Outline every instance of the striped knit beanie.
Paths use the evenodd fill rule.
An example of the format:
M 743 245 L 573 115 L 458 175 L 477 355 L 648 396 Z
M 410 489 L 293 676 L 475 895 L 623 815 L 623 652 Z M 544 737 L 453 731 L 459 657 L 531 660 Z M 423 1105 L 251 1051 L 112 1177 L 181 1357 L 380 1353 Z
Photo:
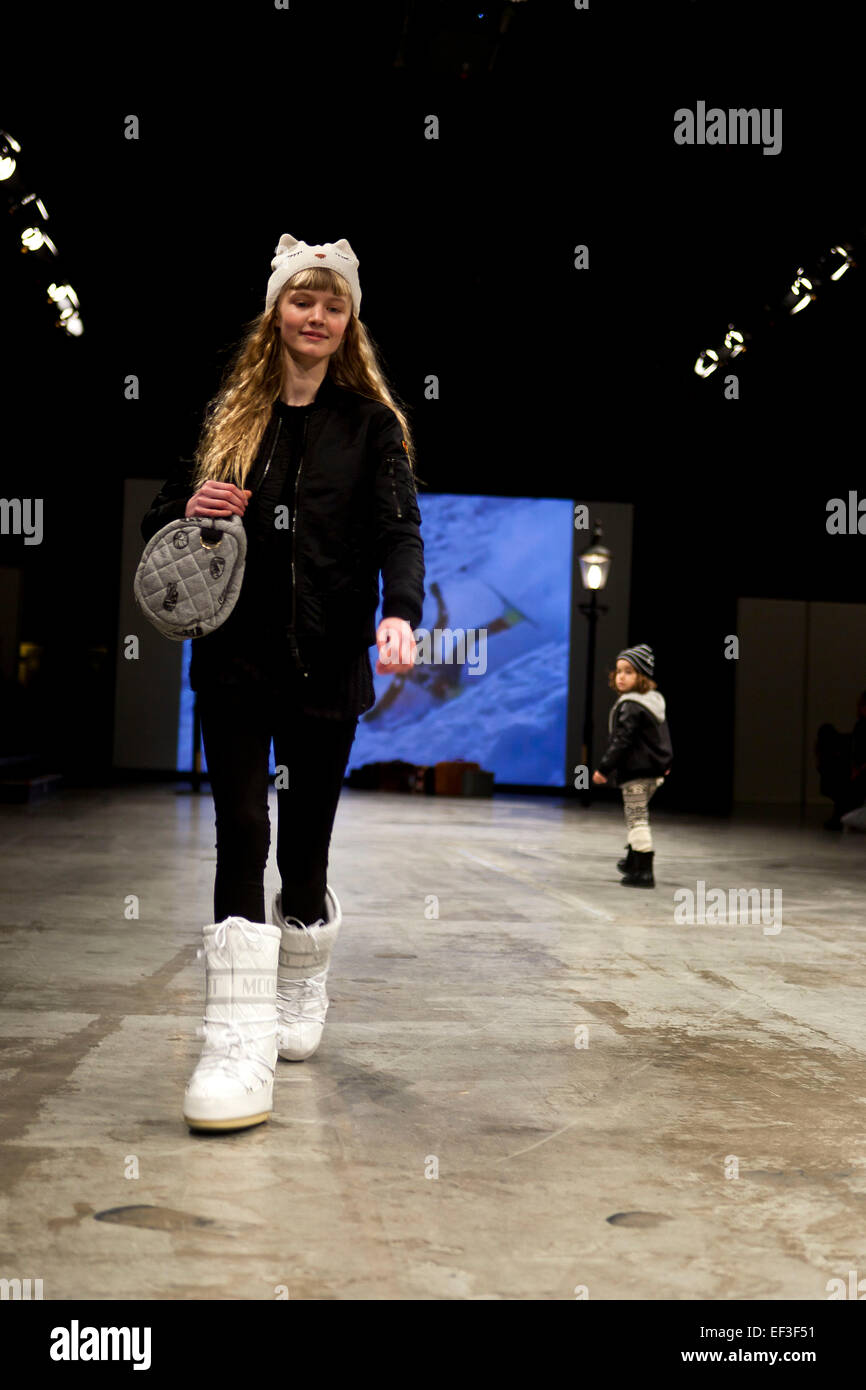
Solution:
M 654 655 L 649 645 L 641 644 L 623 650 L 618 653 L 616 660 L 625 659 L 637 670 L 652 679 L 654 675 Z

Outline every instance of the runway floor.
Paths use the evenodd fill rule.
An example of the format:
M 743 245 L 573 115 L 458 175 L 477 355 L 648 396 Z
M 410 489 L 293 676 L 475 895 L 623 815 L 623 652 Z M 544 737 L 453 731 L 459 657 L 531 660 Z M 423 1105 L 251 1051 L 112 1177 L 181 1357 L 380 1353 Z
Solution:
M 343 790 L 332 843 L 329 878 L 345 914 L 328 981 L 331 1006 L 320 1050 L 305 1063 L 278 1062 L 273 1119 L 254 1129 L 226 1135 L 191 1135 L 181 1117 L 182 1093 L 199 1053 L 204 969 L 195 954 L 212 911 L 213 802 L 169 785 L 67 792 L 37 808 L 0 807 L 4 851 L 0 928 L 0 1277 L 42 1278 L 44 1299 L 314 1300 L 826 1299 L 828 1280 L 866 1274 L 866 1106 L 864 984 L 866 838 L 778 818 L 720 820 L 655 813 L 656 890 L 622 888 L 615 865 L 626 841 L 620 808 L 547 798 L 451 799 Z M 675 892 L 713 887 L 781 891 L 781 930 L 753 920 L 676 922 Z M 124 917 L 128 895 L 139 898 L 139 919 Z M 272 850 L 265 886 L 278 887 Z

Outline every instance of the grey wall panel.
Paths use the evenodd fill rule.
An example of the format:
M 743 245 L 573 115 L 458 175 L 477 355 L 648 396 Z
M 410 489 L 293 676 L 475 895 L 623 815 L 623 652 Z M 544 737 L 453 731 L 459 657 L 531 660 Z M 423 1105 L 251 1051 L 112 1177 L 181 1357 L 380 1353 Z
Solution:
M 855 722 L 858 695 L 866 688 L 866 605 L 851 603 L 811 603 L 809 607 L 808 640 L 808 665 L 806 685 L 806 798 L 808 803 L 830 806 L 829 800 L 820 796 L 818 774 L 814 764 L 813 747 L 818 727 L 825 722 L 833 723 L 840 731 L 850 732 Z
M 830 802 L 821 795 L 813 747 L 819 725 L 827 722 L 848 733 L 854 725 L 858 695 L 866 686 L 866 605 L 743 598 L 739 600 L 737 630 L 741 643 L 736 678 L 734 802 L 822 805 L 830 809 Z
M 736 674 L 734 802 L 800 803 L 804 726 L 804 694 L 807 614 L 805 602 L 741 597 L 738 603 L 737 635 L 741 639 Z

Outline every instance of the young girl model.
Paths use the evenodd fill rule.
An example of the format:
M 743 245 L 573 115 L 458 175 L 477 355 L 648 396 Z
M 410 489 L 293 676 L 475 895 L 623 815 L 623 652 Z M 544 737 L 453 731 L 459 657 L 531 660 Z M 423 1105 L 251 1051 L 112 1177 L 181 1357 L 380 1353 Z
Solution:
M 628 838 L 626 859 L 618 861 L 617 867 L 623 874 L 622 885 L 654 888 L 652 839 L 648 811 L 649 800 L 668 774 L 672 761 L 671 739 L 665 715 L 665 701 L 653 680 L 654 654 L 646 644 L 622 650 L 617 657 L 615 671 L 610 673 L 609 684 L 620 693 L 609 715 L 610 742 L 592 779 L 596 783 L 606 783 L 613 774 L 622 792 Z
M 192 642 L 189 682 L 197 697 L 215 812 L 217 857 L 213 923 L 203 928 L 207 991 L 202 1053 L 185 1093 L 183 1112 L 190 1129 L 237 1129 L 264 1122 L 271 1114 L 276 1057 L 299 1061 L 313 1055 L 321 1038 L 328 1002 L 325 981 L 343 914 L 327 878 L 328 851 L 337 805 L 359 717 L 375 703 L 369 649 L 376 642 L 378 673 L 403 674 L 412 668 L 424 597 L 424 565 L 411 434 L 404 414 L 391 396 L 372 342 L 359 318 L 361 296 L 357 260 L 347 240 L 313 246 L 284 234 L 276 249 L 263 312 L 253 320 L 223 379 L 194 454 L 156 496 L 140 527 L 145 540 L 179 516 L 242 517 L 248 543 L 243 583 L 235 608 L 219 629 Z M 264 875 L 270 842 L 268 761 L 272 737 L 277 771 L 277 862 L 281 883 L 265 922 Z M 375 629 L 380 570 L 383 581 L 383 620 Z

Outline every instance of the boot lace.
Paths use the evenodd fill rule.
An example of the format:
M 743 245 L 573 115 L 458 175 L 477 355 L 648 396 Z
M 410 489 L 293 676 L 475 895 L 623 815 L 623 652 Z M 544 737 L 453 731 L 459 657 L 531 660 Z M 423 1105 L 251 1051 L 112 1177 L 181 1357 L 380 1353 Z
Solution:
M 278 982 L 276 995 L 278 1010 L 278 1040 L 281 1047 L 288 1044 L 287 1026 L 311 1017 L 316 1021 L 321 1021 L 316 1015 L 327 1008 L 328 1002 L 326 991 L 327 970 L 318 974 L 299 980 Z
M 276 1066 L 271 1066 L 255 1047 L 258 1040 L 273 1039 L 274 1026 L 278 1021 L 277 1014 L 255 1022 L 210 1020 L 204 1014 L 195 1034 L 204 1040 L 204 1048 L 197 1067 L 198 1072 L 207 1072 L 215 1069 L 241 1082 L 247 1090 L 252 1090 L 274 1076 Z M 236 917 L 230 917 L 220 923 L 212 939 L 220 951 L 225 948 L 228 926 L 236 925 L 252 949 L 261 949 L 264 938 L 259 925 Z M 204 954 L 203 948 L 197 951 L 198 958 Z
M 276 995 L 278 1012 L 277 1040 L 279 1049 L 290 1046 L 294 1040 L 291 1035 L 291 1026 L 306 1021 L 322 1022 L 329 1003 L 326 991 L 327 966 L 325 969 L 301 979 L 281 979 L 278 972 Z M 302 929 L 309 937 L 316 955 L 320 955 L 316 934 L 313 928 L 326 925 L 323 917 L 309 926 L 294 917 L 282 915 L 281 895 L 277 901 L 279 913 L 286 925 L 294 924 L 293 929 Z
M 275 1072 L 275 1066 L 271 1066 L 256 1049 L 255 1043 L 258 1039 L 273 1038 L 277 1015 L 264 1023 L 265 1031 L 257 1034 L 250 1030 L 260 1025 L 225 1023 L 206 1019 L 196 1030 L 198 1036 L 204 1039 L 205 1047 L 197 1067 L 199 1073 L 216 1070 L 237 1080 L 248 1090 L 252 1090 L 271 1079 Z

